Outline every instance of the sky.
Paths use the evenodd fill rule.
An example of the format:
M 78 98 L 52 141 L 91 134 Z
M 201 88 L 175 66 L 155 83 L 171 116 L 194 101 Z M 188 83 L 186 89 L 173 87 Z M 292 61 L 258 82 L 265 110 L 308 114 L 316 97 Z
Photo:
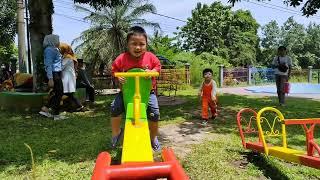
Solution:
M 260 2 L 253 0 L 247 1 L 243 0 L 239 2 L 231 9 L 236 10 L 241 9 L 250 10 L 253 16 L 261 26 L 265 25 L 272 20 L 276 20 L 280 26 L 291 16 L 299 23 L 303 24 L 306 26 L 311 22 L 318 24 L 320 24 L 320 15 L 316 15 L 308 18 L 302 15 L 299 8 L 288 7 L 279 0 Z M 55 13 L 53 16 L 53 33 L 58 34 L 61 42 L 71 43 L 75 38 L 79 37 L 82 32 L 90 27 L 90 23 L 82 21 L 82 18 L 89 14 L 74 9 L 73 0 L 53 0 L 55 9 Z M 214 0 L 149 0 L 156 8 L 158 13 L 179 19 L 185 21 L 191 16 L 191 12 L 196 6 L 198 2 L 210 4 L 216 1 Z M 187 23 L 151 14 L 149 14 L 143 17 L 150 21 L 159 23 L 163 34 L 166 35 L 173 36 L 173 32 L 176 32 L 176 27 L 185 25 Z M 229 5 L 226 0 L 221 0 L 222 4 Z M 151 30 L 146 31 L 151 34 Z

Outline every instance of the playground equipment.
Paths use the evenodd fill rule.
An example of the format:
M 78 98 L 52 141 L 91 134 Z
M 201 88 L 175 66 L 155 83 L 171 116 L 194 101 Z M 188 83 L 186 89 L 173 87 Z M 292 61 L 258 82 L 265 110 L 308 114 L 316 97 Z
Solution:
M 164 148 L 162 151 L 162 157 L 165 162 L 153 162 L 153 156 L 150 139 L 146 110 L 148 104 L 150 92 L 152 85 L 151 80 L 147 77 L 157 76 L 160 74 L 156 72 L 146 72 L 140 69 L 133 69 L 128 72 L 122 73 L 115 73 L 115 77 L 126 77 L 126 83 L 122 86 L 123 96 L 126 112 L 125 128 L 121 162 L 121 165 L 111 165 L 111 157 L 109 153 L 103 152 L 98 155 L 92 178 L 93 180 L 118 179 L 146 179 L 169 178 L 175 180 L 185 180 L 189 179 L 180 165 L 174 154 L 172 149 L 168 148 Z
M 314 129 L 316 124 L 320 124 L 320 118 L 298 119 L 285 119 L 281 112 L 275 108 L 269 107 L 261 109 L 257 114 L 254 110 L 247 108 L 240 110 L 237 115 L 237 122 L 242 143 L 244 148 L 263 153 L 283 159 L 287 161 L 292 162 L 315 168 L 320 169 L 320 147 L 314 139 Z M 288 148 L 287 143 L 287 138 L 286 127 L 290 125 L 302 125 L 303 128 L 306 134 L 306 151 L 296 150 L 297 149 Z M 280 137 L 282 140 L 282 145 L 277 146 L 270 142 L 269 139 Z M 269 121 L 266 116 L 262 116 L 268 113 L 275 113 L 276 115 L 273 120 L 274 121 Z M 249 121 L 246 121 L 245 115 L 250 115 Z M 248 138 L 249 135 L 255 135 L 254 140 L 250 140 L 253 138 Z M 269 130 L 265 130 L 266 127 Z

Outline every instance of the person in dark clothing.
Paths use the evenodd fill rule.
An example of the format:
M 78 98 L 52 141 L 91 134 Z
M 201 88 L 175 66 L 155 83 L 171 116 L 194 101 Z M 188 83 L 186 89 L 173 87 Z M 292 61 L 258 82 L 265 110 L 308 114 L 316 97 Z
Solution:
M 276 83 L 278 97 L 280 106 L 284 106 L 285 104 L 285 84 L 290 78 L 291 71 L 292 67 L 292 61 L 290 57 L 288 56 L 287 55 L 287 48 L 283 46 L 280 46 L 278 49 L 278 53 L 276 57 L 274 57 L 272 64 L 273 68 L 274 66 Z
M 51 107 L 53 111 L 53 115 L 52 115 L 47 111 L 42 111 L 45 109 L 41 109 L 40 114 L 45 116 L 48 117 L 53 117 L 54 120 L 61 120 L 66 119 L 66 117 L 61 115 L 60 114 L 60 101 L 63 95 L 63 85 L 61 77 L 62 67 L 62 56 L 58 48 L 60 44 L 59 37 L 58 35 L 50 34 L 51 35 L 46 35 L 43 42 L 44 52 L 44 63 L 47 76 L 49 80 L 47 85 L 53 89 L 53 96 L 49 102 L 49 107 Z
M 89 80 L 88 76 L 87 75 L 87 71 L 86 73 L 84 62 L 83 64 L 83 59 L 78 59 L 78 69 L 77 74 L 78 72 L 77 81 L 76 79 L 77 88 L 86 88 L 86 92 L 87 100 L 88 100 L 92 103 L 94 103 L 95 99 L 95 92 L 94 87 Z
M 9 80 L 11 79 L 12 81 L 12 73 L 10 69 L 10 65 L 8 63 L 4 63 L 3 65 L 2 63 L 1 70 L 2 72 L 0 80 L 0 84 L 4 82 L 5 80 Z

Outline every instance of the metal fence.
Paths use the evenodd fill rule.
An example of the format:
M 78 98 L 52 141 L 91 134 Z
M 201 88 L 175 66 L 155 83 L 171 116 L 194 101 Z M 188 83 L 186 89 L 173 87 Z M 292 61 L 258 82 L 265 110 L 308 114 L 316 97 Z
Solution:
M 259 67 L 241 68 L 243 67 L 229 68 L 224 68 L 221 65 L 220 70 L 220 78 L 219 76 L 220 87 L 225 86 L 236 86 L 255 85 L 259 85 L 270 84 L 275 83 L 274 69 L 271 68 Z M 312 69 L 312 67 L 307 68 L 309 69 L 296 70 L 292 70 L 290 80 L 290 82 L 297 82 L 304 83 L 302 82 L 315 83 L 320 83 L 320 69 Z

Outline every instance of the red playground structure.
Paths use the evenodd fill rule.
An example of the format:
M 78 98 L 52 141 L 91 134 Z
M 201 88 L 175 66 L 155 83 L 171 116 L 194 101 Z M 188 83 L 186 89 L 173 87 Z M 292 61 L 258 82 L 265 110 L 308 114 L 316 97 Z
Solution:
M 171 180 L 187 180 L 189 179 L 180 165 L 174 154 L 172 149 L 168 148 L 164 148 L 162 151 L 163 162 L 138 162 L 126 163 L 119 165 L 111 165 L 111 157 L 109 153 L 105 152 L 100 153 L 97 159 L 92 178 L 92 180 L 112 180 L 135 179 L 141 179 L 148 180 L 160 178 L 167 178 Z
M 317 124 L 320 124 L 320 118 L 292 119 L 285 119 L 283 115 L 280 111 L 275 108 L 271 107 L 265 107 L 257 113 L 254 110 L 247 108 L 240 110 L 237 115 L 237 123 L 243 147 L 249 149 L 285 160 L 289 162 L 293 162 L 318 169 L 320 169 L 320 147 L 315 138 L 314 137 L 314 130 Z M 287 140 L 287 136 L 286 127 L 294 125 L 302 126 L 304 130 L 306 138 L 306 147 L 304 151 L 303 150 L 295 149 L 288 147 Z M 273 139 L 280 139 L 281 145 L 276 144 L 269 140 Z M 244 115 L 250 116 L 246 119 Z M 268 114 L 269 112 L 269 116 L 265 116 Z

